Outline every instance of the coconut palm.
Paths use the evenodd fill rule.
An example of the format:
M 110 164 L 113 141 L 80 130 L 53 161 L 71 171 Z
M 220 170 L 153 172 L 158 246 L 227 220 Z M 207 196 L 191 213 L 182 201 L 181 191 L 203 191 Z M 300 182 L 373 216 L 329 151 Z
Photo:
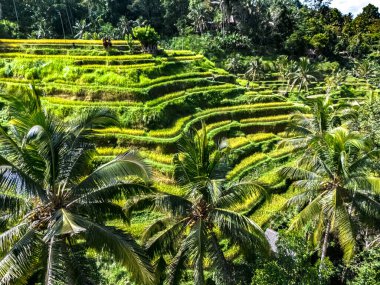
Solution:
M 334 73 L 330 76 L 328 76 L 325 78 L 326 88 L 326 93 L 329 94 L 333 90 L 338 90 L 342 84 L 345 80 L 347 76 L 347 72 L 344 70 L 338 70 L 338 71 Z
M 134 153 L 126 153 L 105 164 L 93 169 L 91 162 L 95 154 L 95 148 L 88 136 L 93 134 L 92 128 L 98 128 L 114 122 L 114 117 L 106 111 L 85 112 L 74 122 L 64 122 L 41 108 L 41 103 L 33 91 L 31 95 L 19 96 L 2 96 L 6 100 L 11 122 L 5 127 L 0 128 L 0 197 L 1 220 L 7 228 L 0 234 L 0 284 L 26 284 L 29 278 L 48 284 L 98 284 L 87 271 L 89 259 L 85 256 L 88 249 L 108 253 L 128 269 L 133 280 L 141 284 L 147 284 L 152 282 L 151 266 L 143 250 L 130 236 L 118 229 L 104 224 L 107 219 L 127 219 L 121 207 L 113 202 L 129 194 L 149 191 L 145 183 L 149 177 L 149 167 Z
M 316 77 L 315 77 L 311 74 L 312 72 L 312 67 L 309 59 L 305 57 L 301 57 L 298 63 L 298 66 L 295 72 L 292 72 L 290 75 L 292 81 L 291 90 L 296 86 L 298 86 L 298 92 L 300 92 L 303 88 L 307 93 L 308 91 L 308 87 L 312 81 L 316 81 Z
M 263 60 L 262 61 L 262 57 L 254 57 L 249 63 L 247 72 L 245 74 L 246 79 L 253 82 L 254 81 L 263 77 L 264 76 L 264 72 L 266 67 Z
M 229 270 L 230 265 L 219 243 L 222 238 L 228 240 L 233 245 L 238 245 L 242 253 L 254 254 L 257 250 L 268 251 L 268 245 L 261 229 L 250 219 L 232 210 L 232 206 L 256 195 L 262 195 L 266 192 L 260 185 L 251 181 L 242 181 L 228 184 L 224 179 L 225 175 L 226 151 L 210 146 L 204 126 L 200 133 L 192 132 L 185 137 L 180 146 L 180 152 L 174 159 L 176 178 L 179 184 L 183 186 L 185 194 L 181 196 L 164 193 L 154 196 L 150 195 L 139 197 L 129 203 L 128 208 L 129 212 L 150 206 L 155 210 L 165 213 L 165 217 L 154 222 L 145 232 L 143 237 L 148 253 L 155 257 L 170 253 L 174 256 L 168 267 L 166 280 L 167 284 L 180 284 L 181 275 L 187 265 L 194 271 L 194 284 L 205 284 L 204 270 L 207 269 L 212 271 L 214 280 L 217 284 L 235 284 Z
M 356 244 L 356 229 L 353 224 L 366 222 L 368 218 L 380 220 L 380 213 L 379 192 L 369 183 L 375 179 L 369 177 L 369 168 L 374 158 L 378 156 L 378 151 L 373 149 L 372 145 L 358 134 L 341 127 L 321 133 L 321 138 L 313 145 L 313 149 L 309 149 L 309 155 L 302 157 L 294 167 L 284 167 L 281 171 L 283 176 L 294 181 L 293 186 L 302 190 L 301 194 L 295 196 L 288 201 L 287 206 L 295 205 L 302 209 L 292 222 L 290 230 L 303 228 L 307 223 L 312 222 L 315 226 L 314 241 L 321 244 L 321 267 L 326 254 L 329 237 L 333 232 L 337 235 L 340 245 L 344 253 L 344 259 L 347 263 L 354 255 Z
M 221 15 L 221 31 L 223 35 L 225 32 L 225 26 L 229 24 L 231 19 L 232 8 L 231 1 L 227 0 L 214 0 L 210 2 L 213 5 L 217 6 L 220 11 Z
M 288 56 L 284 55 L 279 55 L 275 62 L 275 66 L 280 75 L 283 80 L 287 79 L 287 74 L 289 70 L 289 67 L 288 69 L 290 62 Z
M 78 21 L 76 22 L 73 28 L 75 32 L 76 33 L 74 37 L 78 39 L 82 39 L 84 34 L 85 34 L 87 29 L 91 26 L 91 24 L 87 24 L 86 20 L 84 19 L 80 21 Z
M 202 2 L 198 3 L 195 3 L 191 5 L 188 17 L 192 22 L 193 27 L 194 25 L 194 30 L 199 33 L 202 34 L 204 33 L 207 27 L 208 19 L 207 21 L 208 14 L 207 16 L 208 7 L 206 3 Z
M 340 123 L 340 118 L 337 109 L 340 107 L 336 107 L 330 97 L 325 98 L 319 97 L 308 100 L 304 103 L 310 107 L 311 114 L 306 114 L 303 112 L 297 112 L 292 115 L 287 130 L 291 137 L 286 139 L 281 143 L 290 144 L 296 148 L 313 148 L 315 143 L 318 143 L 325 133 Z
M 275 67 L 279 73 L 281 79 L 285 80 L 287 81 L 286 86 L 285 94 L 287 93 L 290 86 L 291 86 L 292 74 L 296 71 L 297 67 L 297 65 L 296 61 L 288 59 L 288 56 L 282 55 L 276 59 L 275 63 Z
M 368 84 L 369 79 L 374 76 L 376 72 L 376 68 L 373 62 L 368 60 L 361 60 L 363 61 L 356 62 L 354 71 L 352 72 L 356 75 L 355 76 L 361 79 L 365 79 L 367 82 Z

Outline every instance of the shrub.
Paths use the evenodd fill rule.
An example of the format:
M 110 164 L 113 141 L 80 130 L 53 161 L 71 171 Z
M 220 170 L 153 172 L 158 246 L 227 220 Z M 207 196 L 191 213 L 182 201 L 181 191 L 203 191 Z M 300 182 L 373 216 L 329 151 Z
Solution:
M 19 29 L 18 25 L 17 24 L 7 20 L 0 20 L 0 38 L 16 38 L 20 36 Z
M 348 282 L 348 284 L 353 285 L 375 285 L 379 283 L 380 277 L 380 247 L 375 247 L 368 249 L 364 251 L 355 258 L 354 262 L 350 265 L 349 269 L 355 274 L 355 276 L 352 281 Z
M 325 261 L 324 269 L 319 274 L 318 269 L 318 264 L 314 264 L 312 261 L 312 256 L 314 252 L 309 244 L 305 242 L 304 238 L 287 234 L 280 234 L 279 238 L 276 244 L 277 248 L 276 258 L 258 264 L 259 268 L 255 270 L 251 285 L 257 285 L 255 284 L 265 285 L 280 284 L 297 285 L 318 285 L 329 284 L 329 279 L 333 273 L 333 263 Z
M 140 41 L 144 48 L 146 50 L 151 52 L 156 50 L 159 39 L 159 36 L 155 29 L 149 26 L 145 26 L 147 27 L 138 27 L 134 28 L 132 32 L 134 37 L 138 40 Z

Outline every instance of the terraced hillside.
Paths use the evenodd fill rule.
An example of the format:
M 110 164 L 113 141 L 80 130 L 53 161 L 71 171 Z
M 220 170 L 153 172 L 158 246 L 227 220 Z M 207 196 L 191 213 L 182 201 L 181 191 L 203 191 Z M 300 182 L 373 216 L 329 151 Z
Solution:
M 0 84 L 2 88 L 17 95 L 32 84 L 42 98 L 44 105 L 58 114 L 63 115 L 69 120 L 85 109 L 92 108 L 101 108 L 114 112 L 119 116 L 121 125 L 99 130 L 94 139 L 98 147 L 98 161 L 108 161 L 117 155 L 133 148 L 138 149 L 140 153 L 152 166 L 156 173 L 155 182 L 158 189 L 173 193 L 178 191 L 171 178 L 173 170 L 172 157 L 176 150 L 176 144 L 183 134 L 191 128 L 200 128 L 202 121 L 206 123 L 209 135 L 216 142 L 227 141 L 234 154 L 228 178 L 232 180 L 252 176 L 267 184 L 273 196 L 272 200 L 264 203 L 260 200 L 247 201 L 239 210 L 245 212 L 261 225 L 265 225 L 276 212 L 293 193 L 285 192 L 286 184 L 277 174 L 276 170 L 279 166 L 292 163 L 296 156 L 294 150 L 288 147 L 278 149 L 275 144 L 282 138 L 290 116 L 295 111 L 308 112 L 308 108 L 295 100 L 290 100 L 284 96 L 287 86 L 287 82 L 279 80 L 275 74 L 267 76 L 272 80 L 260 81 L 247 85 L 224 70 L 216 68 L 214 64 L 201 55 L 188 51 L 179 51 L 167 50 L 155 55 L 141 53 L 138 42 L 115 41 L 113 50 L 105 51 L 100 41 L 64 40 L 21 40 L 0 40 Z M 351 78 L 346 84 L 367 93 L 372 87 L 365 82 Z M 321 83 L 314 83 L 310 91 L 311 96 L 325 96 L 325 86 Z M 138 236 L 141 232 L 145 222 L 138 220 L 128 230 Z

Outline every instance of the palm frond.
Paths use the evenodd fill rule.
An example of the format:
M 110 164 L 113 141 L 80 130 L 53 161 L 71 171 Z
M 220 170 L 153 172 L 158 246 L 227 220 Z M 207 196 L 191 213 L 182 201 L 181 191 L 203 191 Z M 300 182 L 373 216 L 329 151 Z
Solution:
M 355 247 L 356 243 L 354 230 L 352 224 L 349 213 L 348 213 L 346 208 L 342 205 L 335 209 L 335 222 L 338 233 L 339 242 L 343 250 L 344 254 L 343 258 L 347 263 L 351 260 L 355 253 Z
M 193 269 L 194 275 L 194 284 L 205 284 L 204 271 L 204 259 L 206 255 L 207 249 L 207 243 L 208 237 L 207 230 L 205 222 L 200 218 L 191 228 L 190 232 L 188 236 L 190 238 L 186 241 L 188 244 L 188 250 L 192 260 L 194 260 L 194 265 Z
M 179 249 L 169 265 L 167 275 L 167 279 L 165 280 L 165 284 L 168 285 L 179 285 L 182 276 L 183 270 L 185 267 L 185 262 L 187 258 L 188 244 L 187 240 L 190 238 L 188 236 L 181 244 L 180 248 Z
M 146 185 L 142 183 L 138 183 L 134 180 L 123 179 L 123 180 L 112 181 L 105 186 L 101 186 L 98 188 L 92 189 L 88 189 L 88 191 L 83 193 L 79 193 L 78 197 L 73 197 L 74 199 L 66 206 L 69 208 L 76 205 L 82 205 L 96 203 L 108 202 L 114 200 L 119 200 L 126 197 L 131 195 L 142 194 L 147 194 L 152 193 L 152 189 Z M 76 195 L 75 191 L 73 194 Z
M 215 206 L 219 208 L 228 208 L 232 206 L 243 202 L 255 197 L 261 197 L 268 198 L 269 196 L 267 192 L 263 186 L 257 182 L 250 180 L 240 180 L 242 181 L 230 183 L 222 193 L 222 196 L 215 202 Z
M 147 242 L 145 247 L 147 251 L 151 256 L 155 255 L 159 255 L 172 252 L 174 249 L 175 245 L 180 237 L 182 233 L 186 228 L 186 223 L 190 219 L 186 218 L 177 222 L 172 225 L 167 226 L 166 228 L 159 232 L 150 239 Z M 144 237 L 145 238 L 147 237 L 145 232 Z
M 313 221 L 314 219 L 318 218 L 320 214 L 322 209 L 321 200 L 323 199 L 325 192 L 324 192 L 319 195 L 313 200 L 293 219 L 289 229 L 290 231 L 294 229 L 300 229 L 306 225 L 309 221 Z
M 132 215 L 133 211 L 139 211 L 150 208 L 154 208 L 156 195 L 141 195 L 143 196 L 139 196 L 128 199 L 124 209 L 127 219 L 130 220 Z
M 280 171 L 279 173 L 284 177 L 288 178 L 292 180 L 319 180 L 321 177 L 317 174 L 315 172 L 309 171 L 305 169 L 296 167 L 283 167 Z
M 123 179 L 128 176 L 136 176 L 141 178 L 147 181 L 149 179 L 151 172 L 150 167 L 134 152 L 129 152 L 124 154 L 117 157 L 111 161 L 98 167 L 98 168 L 82 181 L 73 189 L 73 192 L 80 193 L 88 191 L 88 189 L 92 189 L 106 186 L 113 182 L 118 180 Z
M 5 254 L 0 261 L 0 284 L 14 284 L 17 282 L 21 282 L 25 283 L 30 276 L 34 271 L 39 264 L 40 263 L 44 246 L 34 230 L 28 230 L 21 237 L 13 246 L 9 251 L 5 253 Z
M 58 238 L 53 236 L 48 243 L 48 248 L 46 269 L 45 276 L 45 284 L 48 285 L 64 284 L 66 280 L 67 272 L 65 266 L 66 261 L 66 257 L 62 251 L 62 245 L 63 241 Z
M 168 213 L 169 213 L 175 217 L 180 217 L 184 216 L 189 212 L 192 207 L 192 203 L 188 200 L 182 197 L 174 195 L 166 194 L 162 195 L 158 195 L 155 199 L 155 209 Z
M 209 249 L 208 251 L 210 255 L 211 264 L 211 268 L 214 273 L 214 279 L 217 285 L 218 284 L 223 285 L 227 285 L 232 284 L 232 280 L 231 275 L 228 273 L 231 272 L 230 267 L 227 260 L 226 259 L 222 250 L 221 249 L 216 236 L 214 232 L 210 233 L 209 245 Z
M 379 196 L 374 196 L 371 192 L 367 191 L 356 191 L 355 194 L 355 199 L 352 201 L 354 208 L 364 215 L 367 218 L 373 219 L 380 220 L 380 200 Z
M 209 219 L 213 222 L 216 227 L 220 229 L 224 237 L 228 239 L 232 242 L 244 248 L 257 249 L 265 253 L 269 253 L 269 245 L 261 228 L 250 219 L 240 214 L 225 209 L 215 208 L 209 215 Z
M 40 184 L 27 174 L 25 173 L 14 165 L 8 162 L 4 162 L 0 167 L 0 186 L 3 190 L 7 191 L 7 190 L 16 192 L 16 194 L 29 196 L 30 197 L 38 197 L 43 201 L 47 201 L 46 193 Z
M 0 234 L 0 252 L 5 252 L 9 251 L 16 242 L 26 233 L 28 229 L 28 225 L 25 223 L 21 223 L 7 230 Z
M 87 229 L 84 233 L 88 246 L 100 251 L 104 251 L 114 256 L 115 260 L 123 264 L 128 270 L 135 281 L 141 284 L 152 284 L 154 277 L 153 275 L 154 271 L 147 257 L 141 247 L 136 243 L 132 237 L 121 231 L 113 227 L 106 226 L 102 226 L 87 220 L 84 218 L 76 215 L 73 220 L 81 227 Z

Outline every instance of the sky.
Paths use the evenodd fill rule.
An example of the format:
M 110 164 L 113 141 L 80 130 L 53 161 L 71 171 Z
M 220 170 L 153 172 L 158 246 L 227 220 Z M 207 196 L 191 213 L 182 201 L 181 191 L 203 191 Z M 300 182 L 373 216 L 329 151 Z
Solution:
M 361 12 L 363 7 L 364 7 L 370 3 L 380 8 L 380 0 L 332 0 L 330 7 L 338 8 L 339 10 L 345 14 L 349 13 L 350 12 L 355 16 Z

